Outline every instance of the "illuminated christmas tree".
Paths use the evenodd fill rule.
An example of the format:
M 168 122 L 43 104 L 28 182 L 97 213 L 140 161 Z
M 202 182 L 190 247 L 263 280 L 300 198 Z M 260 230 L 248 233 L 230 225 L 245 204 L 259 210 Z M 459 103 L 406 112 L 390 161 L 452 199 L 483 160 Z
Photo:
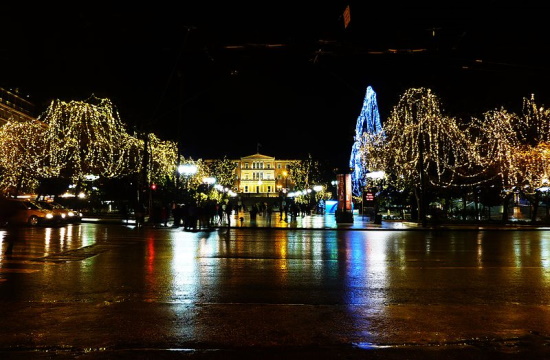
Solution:
M 366 185 L 366 175 L 371 169 L 367 168 L 362 156 L 361 149 L 364 145 L 365 137 L 368 136 L 379 135 L 382 131 L 382 127 L 375 93 L 371 86 L 368 85 L 361 112 L 357 119 L 354 142 L 352 146 L 350 161 L 350 168 L 354 170 L 351 174 L 353 195 L 357 196 L 361 196 L 363 190 Z

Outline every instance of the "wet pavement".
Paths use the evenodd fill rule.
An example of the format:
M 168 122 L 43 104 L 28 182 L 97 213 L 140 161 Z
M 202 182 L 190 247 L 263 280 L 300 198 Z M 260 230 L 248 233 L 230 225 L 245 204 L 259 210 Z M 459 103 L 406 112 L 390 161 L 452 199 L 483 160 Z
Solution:
M 233 213 L 229 227 L 237 228 L 265 228 L 288 229 L 387 229 L 414 228 L 418 225 L 411 222 L 393 221 L 385 221 L 381 224 L 376 224 L 368 217 L 357 214 L 353 217 L 353 221 L 348 223 L 338 223 L 334 214 L 318 214 L 302 216 L 288 216 L 277 212 L 270 215 L 260 213 L 253 219 L 249 212 L 242 211 L 237 213 Z M 101 223 L 124 224 L 135 225 L 135 220 L 131 218 L 126 220 L 116 215 L 111 216 L 87 216 L 83 218 L 83 222 L 92 223 Z M 216 227 L 228 227 L 226 219 L 220 221 L 215 221 L 213 225 Z M 170 227 L 173 223 L 173 219 L 171 218 L 168 223 Z M 152 226 L 147 221 L 145 226 Z
M 470 223 L 462 223 L 458 222 L 454 224 L 448 223 L 434 224 L 429 222 L 424 226 L 418 222 L 386 219 L 377 224 L 370 217 L 354 212 L 351 222 L 337 222 L 334 214 L 315 214 L 295 217 L 283 215 L 277 212 L 268 216 L 260 214 L 253 219 L 249 212 L 242 212 L 232 214 L 230 225 L 225 219 L 221 222 L 215 221 L 213 228 L 263 228 L 280 229 L 341 230 L 417 230 L 421 231 L 430 230 L 515 230 L 550 230 L 550 226 L 532 225 L 520 223 L 514 223 L 502 224 L 498 222 Z M 87 216 L 83 218 L 83 223 L 123 224 L 135 226 L 134 219 L 123 219 L 117 215 L 111 216 Z M 168 228 L 173 224 L 172 219 L 168 223 Z M 146 223 L 145 227 L 152 227 L 150 223 Z
M 54 228 L 0 229 L 0 320 L 0 360 L 9 359 L 433 359 L 550 359 L 550 232 L 544 229 L 480 229 L 403 231 L 393 230 L 420 230 L 414 223 L 385 222 L 375 225 L 357 216 L 352 224 L 336 224 L 332 219 L 318 215 L 285 222 L 279 219 L 244 219 L 242 224 L 192 232 L 170 227 L 136 229 L 133 224 L 91 223 Z

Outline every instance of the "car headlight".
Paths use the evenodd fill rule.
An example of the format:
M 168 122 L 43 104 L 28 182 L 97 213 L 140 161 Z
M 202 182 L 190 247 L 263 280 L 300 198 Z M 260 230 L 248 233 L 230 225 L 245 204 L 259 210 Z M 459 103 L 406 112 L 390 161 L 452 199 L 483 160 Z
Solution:
M 64 218 L 66 217 L 66 214 L 62 213 L 64 214 L 61 214 L 61 217 Z
M 47 213 L 45 217 L 48 219 L 52 219 L 53 218 L 53 214 L 49 213 Z
M 75 213 L 71 211 L 72 212 L 68 212 L 68 216 L 70 217 L 74 217 L 75 215 Z

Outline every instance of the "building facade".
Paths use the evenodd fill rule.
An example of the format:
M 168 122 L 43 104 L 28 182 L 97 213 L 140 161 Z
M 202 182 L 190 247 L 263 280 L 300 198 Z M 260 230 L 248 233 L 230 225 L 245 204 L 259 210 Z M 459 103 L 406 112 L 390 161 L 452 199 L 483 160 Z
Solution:
M 0 127 L 10 121 L 24 122 L 28 121 L 35 120 L 34 113 L 35 109 L 34 104 L 24 99 L 17 90 L 10 91 L 2 88 L 0 88 Z
M 294 189 L 294 183 L 290 175 L 290 168 L 291 164 L 299 162 L 299 160 L 280 160 L 273 157 L 257 153 L 253 155 L 246 156 L 234 161 L 237 166 L 234 171 L 235 175 L 235 186 L 238 194 L 251 197 L 257 196 L 260 197 L 278 197 L 281 193 L 285 193 Z

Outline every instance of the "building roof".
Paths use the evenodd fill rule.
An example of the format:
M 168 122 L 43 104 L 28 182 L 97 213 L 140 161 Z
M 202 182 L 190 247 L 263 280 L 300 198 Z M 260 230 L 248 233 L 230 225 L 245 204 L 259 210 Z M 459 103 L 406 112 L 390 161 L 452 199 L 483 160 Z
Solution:
M 263 155 L 259 153 L 256 153 L 256 154 L 243 157 L 241 157 L 241 160 L 247 160 L 260 159 L 271 160 L 275 160 L 275 158 L 271 156 Z

